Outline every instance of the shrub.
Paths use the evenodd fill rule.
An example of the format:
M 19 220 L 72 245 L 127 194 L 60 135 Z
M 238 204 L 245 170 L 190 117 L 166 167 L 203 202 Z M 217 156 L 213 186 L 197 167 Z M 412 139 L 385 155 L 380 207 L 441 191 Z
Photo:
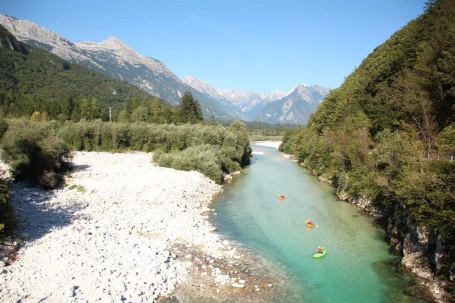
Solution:
M 214 181 L 219 184 L 222 183 L 223 177 L 223 173 L 221 163 L 221 153 L 216 147 L 206 144 L 204 145 L 193 146 L 181 151 L 177 151 L 170 153 L 165 153 L 161 151 L 154 153 L 154 161 L 158 163 L 160 166 L 165 167 L 173 168 L 186 171 L 197 170 Z
M 46 189 L 51 189 L 55 188 L 60 184 L 62 183 L 62 176 L 58 174 L 54 171 L 50 171 L 44 170 L 41 174 L 38 179 L 38 185 L 43 188 Z
M 8 128 L 8 125 L 6 121 L 2 119 L 0 119 L 0 140 L 2 139 L 4 135 Z
M 14 218 L 12 206 L 8 202 L 11 195 L 11 191 L 9 186 L 5 180 L 0 180 L 0 243 L 7 236 L 11 234 L 16 225 L 16 222 Z
M 12 175 L 16 181 L 25 181 L 34 186 L 39 185 L 48 188 L 55 188 L 62 180 L 56 173 L 63 171 L 65 164 L 71 159 L 71 154 L 66 144 L 63 140 L 56 137 L 55 132 L 55 128 L 51 127 L 46 123 L 15 121 L 5 134 L 2 144 L 3 151 L 1 155 L 4 161 L 10 164 L 12 169 Z

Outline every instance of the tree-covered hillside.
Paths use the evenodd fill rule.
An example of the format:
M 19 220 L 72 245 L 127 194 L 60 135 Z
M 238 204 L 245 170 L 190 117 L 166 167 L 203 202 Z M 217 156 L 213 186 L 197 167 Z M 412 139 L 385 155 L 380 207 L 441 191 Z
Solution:
M 394 34 L 389 40 L 377 47 L 345 81 L 340 88 L 332 90 L 309 120 L 308 128 L 286 132 L 281 150 L 294 154 L 302 164 L 324 179 L 335 181 L 339 195 L 352 199 L 368 198 L 378 207 L 389 212 L 392 218 L 398 207 L 406 207 L 412 220 L 436 238 L 426 252 L 435 273 L 448 278 L 455 265 L 455 160 L 455 137 L 455 1 L 450 0 L 428 1 L 425 13 Z M 402 241 L 406 236 L 406 231 L 393 231 L 392 235 Z
M 18 42 L 6 29 L 0 26 L 0 64 L 1 68 L 0 79 L 0 105 L 4 115 L 14 117 L 31 116 L 34 111 L 47 115 L 47 119 L 71 120 L 90 119 L 100 118 L 105 121 L 109 120 L 109 107 L 112 107 L 111 117 L 115 121 L 119 115 L 124 118 L 126 114 L 120 115 L 122 110 L 128 109 L 130 115 L 137 106 L 146 105 L 153 109 L 153 113 L 157 116 L 154 122 L 161 120 L 171 121 L 171 105 L 147 93 L 128 83 L 102 75 L 80 65 L 70 63 L 47 51 Z M 158 116 L 163 116 L 159 120 Z

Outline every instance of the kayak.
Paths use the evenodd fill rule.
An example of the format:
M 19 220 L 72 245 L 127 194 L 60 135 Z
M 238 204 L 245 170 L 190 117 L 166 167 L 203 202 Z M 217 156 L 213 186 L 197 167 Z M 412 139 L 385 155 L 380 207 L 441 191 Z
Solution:
M 324 256 L 325 256 L 326 252 L 325 248 L 322 253 L 316 253 L 318 252 L 313 253 L 313 258 L 320 258 Z

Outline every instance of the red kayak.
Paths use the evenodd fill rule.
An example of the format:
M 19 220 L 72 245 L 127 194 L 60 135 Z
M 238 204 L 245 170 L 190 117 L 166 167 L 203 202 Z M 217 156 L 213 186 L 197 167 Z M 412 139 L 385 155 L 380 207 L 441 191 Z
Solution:
M 310 220 L 306 220 L 306 223 L 307 227 L 312 228 L 315 226 L 314 222 Z

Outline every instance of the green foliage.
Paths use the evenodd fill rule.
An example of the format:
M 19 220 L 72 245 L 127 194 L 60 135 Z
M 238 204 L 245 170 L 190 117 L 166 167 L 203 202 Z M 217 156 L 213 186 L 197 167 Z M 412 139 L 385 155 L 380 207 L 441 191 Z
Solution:
M 2 139 L 4 135 L 8 128 L 8 124 L 7 123 L 4 119 L 0 118 L 0 140 Z
M 437 138 L 437 142 L 438 154 L 442 156 L 443 157 L 448 157 L 452 156 L 455 161 L 455 123 L 453 123 L 445 128 L 438 134 Z
M 2 141 L 2 159 L 11 165 L 13 177 L 17 181 L 26 181 L 32 185 L 38 185 L 47 188 L 54 188 L 61 182 L 61 178 L 56 173 L 60 171 L 69 160 L 71 155 L 64 141 L 56 137 L 56 125 L 49 123 L 30 122 L 26 120 L 11 120 L 9 124 L 9 128 Z
M 297 126 L 294 124 L 272 124 L 256 121 L 251 122 L 244 122 L 247 127 L 247 132 L 249 137 L 251 141 L 281 141 L 284 134 L 287 130 L 293 129 Z
M 69 185 L 68 189 L 71 190 L 75 189 L 76 190 L 79 192 L 85 192 L 85 188 L 81 185 L 74 185 L 74 184 L 70 186 Z
M 178 125 L 166 124 L 125 123 L 94 121 L 81 121 L 77 123 L 66 122 L 58 131 L 58 136 L 62 139 L 74 150 L 123 151 L 123 150 L 156 151 L 154 155 L 155 160 L 162 166 L 185 170 L 197 170 L 207 175 L 216 182 L 221 182 L 223 174 L 236 171 L 249 164 L 250 158 L 252 152 L 246 130 L 246 126 L 240 122 L 235 122 L 229 127 L 224 127 L 220 125 L 184 124 Z M 198 149 L 201 154 L 196 158 Z M 209 156 L 210 152 L 214 155 Z
M 223 174 L 221 167 L 221 162 L 222 158 L 221 151 L 215 146 L 208 144 L 197 145 L 178 152 L 168 153 L 158 153 L 154 154 L 154 161 L 158 163 L 160 166 L 173 168 L 186 171 L 196 170 L 202 173 L 214 181 L 219 184 L 222 182 Z
M 447 268 L 455 259 L 455 245 L 449 244 L 455 233 L 454 215 L 455 209 L 455 163 L 450 157 L 455 155 L 455 33 L 455 1 L 441 0 L 429 4 L 426 13 L 396 33 L 387 41 L 375 49 L 352 74 L 348 76 L 342 86 L 330 92 L 314 114 L 310 117 L 308 128 L 287 131 L 283 136 L 282 150 L 295 155 L 302 164 L 323 178 L 333 180 L 339 192 L 347 193 L 350 198 L 368 197 L 379 206 L 393 211 L 397 203 L 405 203 L 413 219 L 420 225 L 428 228 L 442 238 L 446 249 L 441 274 L 447 275 Z
M 199 102 L 193 98 L 192 92 L 186 91 L 181 99 L 181 102 L 179 108 L 178 122 L 183 123 L 188 123 L 193 124 L 198 122 L 203 121 L 203 117 L 201 108 Z
M 8 201 L 11 195 L 11 191 L 9 185 L 3 178 L 0 182 L 0 242 L 7 236 L 11 234 L 16 225 L 15 218 L 14 220 L 13 210 Z
M 161 166 L 174 168 L 184 170 L 197 170 L 204 174 L 217 183 L 222 183 L 225 175 L 239 170 L 249 162 L 252 151 L 245 130 L 234 127 L 227 128 L 220 126 L 199 126 L 183 125 L 176 128 L 181 132 L 174 131 L 175 134 L 179 133 L 181 136 L 171 137 L 172 143 L 167 150 L 171 152 L 158 151 L 154 153 L 154 160 Z M 184 140 L 188 147 L 184 149 L 178 148 Z

